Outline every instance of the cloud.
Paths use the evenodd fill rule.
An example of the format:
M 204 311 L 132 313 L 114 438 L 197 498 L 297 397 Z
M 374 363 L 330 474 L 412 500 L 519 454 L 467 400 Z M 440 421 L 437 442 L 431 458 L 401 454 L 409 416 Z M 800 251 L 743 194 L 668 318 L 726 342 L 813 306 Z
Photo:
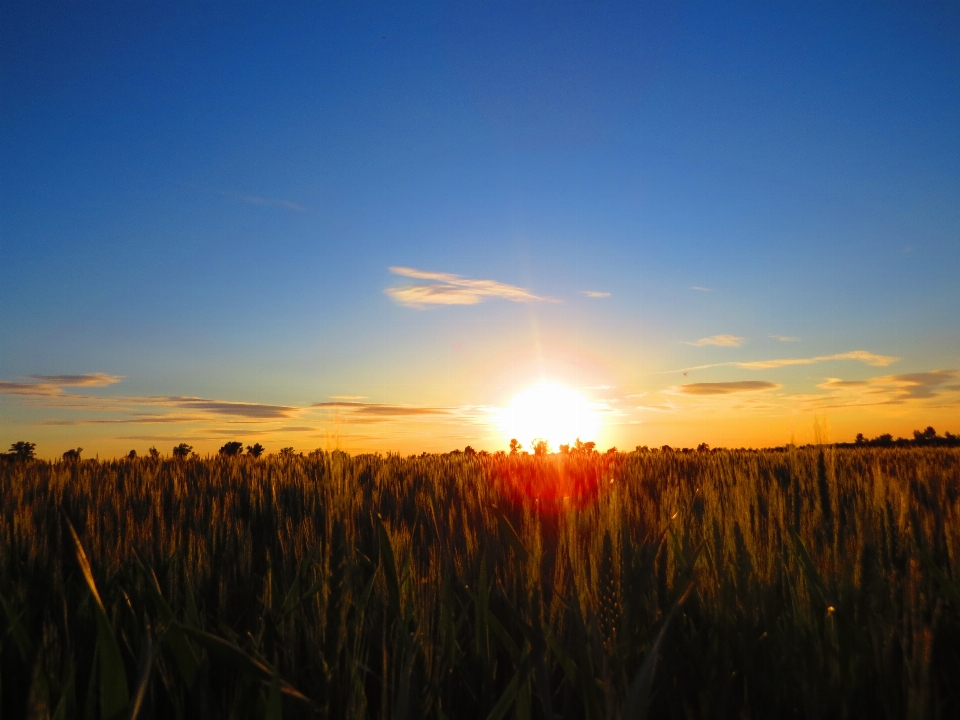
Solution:
M 558 302 L 553 298 L 532 294 L 526 289 L 492 280 L 476 280 L 449 273 L 428 272 L 406 267 L 389 267 L 391 273 L 405 277 L 433 281 L 433 283 L 387 288 L 383 291 L 392 299 L 399 304 L 415 308 L 422 308 L 429 305 L 473 305 L 491 297 L 505 299 L 517 302 Z
M 209 192 L 221 196 L 249 204 L 264 206 L 271 206 L 278 207 L 299 212 L 305 212 L 306 208 L 296 203 L 286 200 L 246 194 L 215 189 L 205 188 L 188 182 L 186 186 L 201 192 Z
M 25 378 L 38 383 L 69 387 L 100 387 L 115 384 L 122 380 L 123 376 L 110 375 L 105 373 L 95 373 L 72 375 L 34 375 L 24 376 Z
M 779 389 L 780 385 L 766 381 L 736 381 L 734 382 L 696 383 L 681 385 L 673 388 L 675 392 L 688 395 L 725 395 L 737 393 Z
M 698 347 L 709 346 L 732 347 L 738 347 L 742 345 L 746 338 L 725 334 L 698 339 L 696 342 L 688 342 L 686 344 Z
M 0 393 L 9 394 L 47 396 L 62 395 L 64 387 L 105 387 L 120 382 L 124 377 L 99 372 L 95 373 L 68 375 L 32 375 L 20 376 L 17 382 L 5 381 L 0 381 Z
M 800 365 L 808 365 L 822 362 L 838 360 L 857 360 L 876 367 L 884 367 L 898 361 L 900 357 L 878 355 L 867 351 L 858 350 L 849 352 L 808 358 L 776 359 L 772 360 L 734 363 L 738 367 L 749 369 L 768 369 Z
M 958 404 L 960 397 L 954 395 L 960 388 L 955 382 L 960 376 L 959 370 L 935 370 L 926 372 L 910 373 L 875 377 L 867 380 L 843 380 L 835 378 L 828 378 L 816 387 L 830 392 L 824 395 L 807 395 L 793 396 L 792 400 L 820 409 L 825 408 L 900 405 L 910 402 L 920 402 L 943 398 L 938 403 L 952 406 Z
M 257 205 L 281 207 L 299 212 L 305 212 L 306 208 L 290 201 L 278 199 L 247 195 L 235 195 L 233 196 L 245 203 Z
M 452 411 L 448 408 L 440 408 L 398 405 L 367 403 L 338 401 L 314 403 L 309 407 L 324 409 L 337 409 L 346 410 L 354 415 L 383 417 L 381 418 L 432 415 L 449 415 Z
M 692 286 L 690 289 L 701 292 L 711 292 L 711 289 L 706 287 L 698 286 Z
M 802 339 L 800 337 L 779 335 L 775 334 L 768 335 L 769 338 L 782 342 L 798 342 Z
M 847 381 L 835 378 L 828 378 L 822 383 L 817 385 L 818 388 L 827 389 L 849 388 L 867 386 L 870 382 L 866 380 L 853 380 Z
M 606 298 L 610 296 L 610 292 L 594 291 L 581 291 L 581 295 L 582 294 L 589 298 L 593 299 L 597 299 Z
M 865 351 L 860 350 L 837 354 L 804 358 L 777 359 L 758 361 L 730 361 L 683 368 L 676 370 L 662 371 L 653 374 L 686 373 L 690 371 L 708 369 L 719 367 L 736 367 L 746 369 L 774 369 L 788 366 L 807 365 L 836 360 L 858 360 L 872 366 L 883 367 L 899 361 L 899 357 L 879 355 Z
M 895 375 L 874 379 L 874 384 L 891 386 L 896 394 L 899 401 L 934 398 L 941 394 L 943 390 L 949 390 L 951 386 L 947 385 L 958 378 L 958 372 L 954 370 L 937 370 L 933 371 Z
M 353 395 L 332 395 L 328 397 L 332 400 L 355 401 L 367 399 L 367 396 Z
M 247 418 L 266 419 L 287 418 L 298 412 L 300 408 L 289 406 L 259 404 L 255 403 L 235 402 L 212 400 L 194 397 L 176 397 L 156 398 L 178 408 L 199 410 L 219 415 L 237 416 Z

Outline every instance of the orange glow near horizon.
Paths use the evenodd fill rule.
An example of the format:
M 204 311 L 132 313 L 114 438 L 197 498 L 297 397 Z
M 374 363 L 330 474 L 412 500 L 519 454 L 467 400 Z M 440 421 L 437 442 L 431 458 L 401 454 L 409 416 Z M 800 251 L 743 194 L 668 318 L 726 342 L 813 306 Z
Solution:
M 571 389 L 553 383 L 543 382 L 516 395 L 501 416 L 501 428 L 507 437 L 515 438 L 530 449 L 534 440 L 541 439 L 548 442 L 551 450 L 556 451 L 561 444 L 572 444 L 578 437 L 584 441 L 593 440 L 601 425 L 599 415 L 583 395 Z

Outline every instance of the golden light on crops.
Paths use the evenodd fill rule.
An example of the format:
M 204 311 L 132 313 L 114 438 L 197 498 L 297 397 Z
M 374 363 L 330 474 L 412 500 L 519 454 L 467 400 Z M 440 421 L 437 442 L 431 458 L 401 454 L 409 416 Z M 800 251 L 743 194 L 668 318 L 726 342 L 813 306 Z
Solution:
M 529 448 L 535 439 L 546 440 L 554 452 L 562 444 L 571 444 L 578 438 L 585 441 L 593 440 L 600 426 L 600 416 L 583 395 L 571 389 L 556 384 L 543 382 L 516 395 L 502 416 L 502 431 L 510 438 L 515 438 Z

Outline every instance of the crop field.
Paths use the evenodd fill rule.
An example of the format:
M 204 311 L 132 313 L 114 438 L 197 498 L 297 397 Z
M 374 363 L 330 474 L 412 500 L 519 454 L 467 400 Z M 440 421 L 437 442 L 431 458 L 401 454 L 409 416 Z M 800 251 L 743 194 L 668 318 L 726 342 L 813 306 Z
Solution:
M 960 449 L 840 449 L 824 446 L 776 451 L 637 452 L 612 454 L 363 456 L 318 452 L 307 456 L 0 463 L 0 703 L 3 718 L 592 718 L 960 718 Z

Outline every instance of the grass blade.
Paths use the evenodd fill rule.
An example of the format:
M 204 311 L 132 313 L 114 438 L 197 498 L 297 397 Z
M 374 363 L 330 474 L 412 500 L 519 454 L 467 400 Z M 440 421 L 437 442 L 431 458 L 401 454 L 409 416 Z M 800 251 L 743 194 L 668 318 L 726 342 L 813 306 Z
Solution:
M 129 705 L 128 681 L 121 653 L 100 595 L 94 580 L 91 566 L 75 529 L 69 519 L 63 515 L 75 545 L 78 563 L 95 603 L 95 616 L 97 628 L 98 652 L 100 663 L 100 699 L 102 720 L 119 720 L 125 716 Z

